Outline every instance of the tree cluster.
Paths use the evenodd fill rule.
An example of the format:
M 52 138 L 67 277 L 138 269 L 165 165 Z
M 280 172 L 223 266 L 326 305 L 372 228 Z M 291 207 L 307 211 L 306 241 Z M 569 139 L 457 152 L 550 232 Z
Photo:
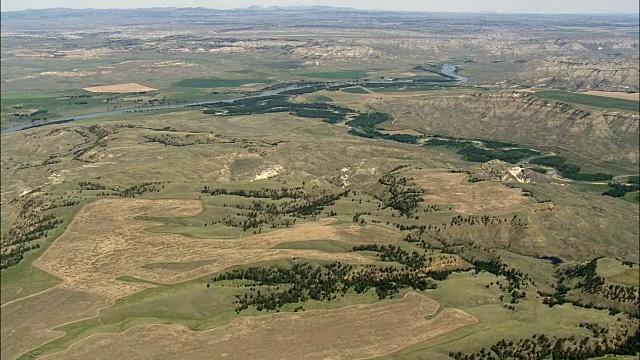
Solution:
M 164 188 L 163 182 L 147 182 L 135 185 L 122 189 L 118 187 L 110 186 L 95 182 L 85 181 L 80 181 L 78 184 L 80 190 L 98 191 L 103 190 L 107 190 L 111 192 L 104 192 L 97 195 L 102 196 L 115 196 L 132 198 L 151 192 L 160 192 L 161 188 Z
M 640 328 L 634 331 L 627 329 L 626 333 L 607 336 L 608 332 L 594 332 L 593 336 L 582 337 L 576 340 L 575 336 L 570 337 L 550 338 L 543 334 L 534 335 L 530 338 L 522 339 L 516 341 L 506 340 L 501 340 L 491 346 L 489 350 L 483 348 L 478 352 L 467 354 L 460 352 L 450 352 L 449 356 L 456 360 L 469 360 L 494 359 L 498 360 L 507 359 L 534 359 L 573 360 L 582 360 L 611 355 L 637 355 L 640 350 Z
M 456 153 L 461 155 L 463 160 L 475 162 L 485 162 L 496 159 L 511 163 L 516 163 L 529 157 L 539 155 L 539 151 L 528 149 L 498 149 L 494 150 L 490 149 L 483 149 L 473 145 L 467 145 Z
M 274 265 L 268 268 L 260 267 L 253 267 L 228 271 L 211 280 L 215 282 L 229 280 L 242 280 L 245 287 L 249 288 L 249 292 L 236 295 L 236 311 L 240 312 L 253 306 L 259 311 L 266 310 L 276 310 L 287 304 L 300 303 L 308 300 L 327 301 L 335 300 L 339 296 L 345 296 L 347 292 L 352 291 L 360 294 L 374 288 L 379 299 L 384 299 L 397 293 L 403 288 L 410 287 L 414 289 L 425 290 L 436 285 L 416 271 L 394 267 L 379 267 L 369 266 L 357 268 L 352 265 L 334 262 L 328 264 L 315 266 L 307 263 L 298 264 L 288 267 Z
M 352 251 L 369 251 L 378 252 L 377 256 L 381 261 L 388 262 L 395 262 L 416 270 L 420 270 L 428 267 L 429 262 L 425 254 L 418 252 L 414 250 L 410 252 L 406 251 L 395 245 L 388 245 L 369 244 L 352 247 Z
M 601 194 L 604 195 L 614 197 L 621 197 L 625 196 L 628 192 L 635 192 L 639 190 L 639 186 L 631 184 L 624 184 L 613 182 L 608 182 L 609 189 Z
M 531 160 L 532 164 L 544 165 L 553 167 L 559 171 L 563 177 L 575 180 L 594 181 L 601 181 L 613 179 L 613 175 L 604 173 L 580 173 L 580 166 L 567 163 L 567 161 L 564 157 L 558 156 L 547 156 L 536 158 Z
M 0 262 L 0 269 L 6 269 L 18 264 L 24 257 L 24 253 L 30 250 L 40 248 L 39 244 L 33 242 L 40 239 L 45 238 L 49 235 L 51 231 L 56 229 L 63 224 L 62 220 L 57 218 L 53 213 L 46 211 L 62 207 L 70 206 L 74 206 L 80 203 L 79 199 L 72 197 L 67 197 L 61 196 L 57 198 L 53 198 L 46 192 L 37 190 L 11 201 L 16 204 L 20 210 L 16 219 L 10 228 L 3 234 L 1 239 Z
M 390 207 L 400 212 L 401 216 L 405 216 L 408 218 L 419 208 L 419 204 L 425 200 L 422 197 L 424 193 L 424 190 L 411 187 L 408 186 L 408 180 L 404 177 L 399 178 L 392 174 L 385 174 L 377 181 L 383 185 L 388 186 L 388 195 L 378 199 L 382 201 L 385 207 Z
M 301 89 L 288 91 L 291 93 L 286 94 L 252 98 L 236 100 L 229 104 L 225 104 L 214 108 L 204 110 L 204 114 L 244 115 L 260 114 L 282 112 L 288 112 L 293 115 L 312 118 L 322 118 L 326 122 L 334 124 L 346 119 L 346 115 L 353 112 L 351 109 L 331 104 L 316 102 L 318 103 L 297 103 L 289 101 L 287 95 L 292 95 L 295 93 L 300 93 Z
M 283 187 L 279 189 L 269 188 L 262 188 L 254 190 L 246 190 L 242 189 L 232 190 L 228 190 L 225 188 L 211 188 L 205 185 L 201 192 L 201 193 L 213 196 L 224 195 L 232 195 L 250 198 L 268 198 L 273 200 L 277 200 L 285 198 L 298 199 L 302 199 L 309 198 L 309 195 L 304 191 L 302 187 L 288 188 Z
M 558 283 L 556 287 L 556 292 L 552 294 L 541 294 L 545 297 L 542 302 L 552 307 L 557 304 L 570 303 L 576 306 L 608 310 L 613 314 L 623 310 L 633 316 L 640 316 L 638 309 L 640 305 L 640 296 L 639 289 L 636 287 L 611 284 L 605 284 L 605 280 L 596 274 L 597 258 L 587 262 L 573 265 L 566 268 L 562 268 L 557 270 Z M 596 305 L 592 302 L 586 303 L 580 299 L 569 299 L 569 292 L 576 293 L 584 293 L 596 295 L 602 298 L 617 302 L 608 307 Z M 625 310 L 624 304 L 633 304 L 632 311 Z

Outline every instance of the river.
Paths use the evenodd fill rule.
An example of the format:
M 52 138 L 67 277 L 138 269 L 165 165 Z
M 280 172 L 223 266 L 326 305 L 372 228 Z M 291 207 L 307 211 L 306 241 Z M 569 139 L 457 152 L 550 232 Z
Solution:
M 299 89 L 311 86 L 311 85 L 302 86 L 298 85 L 294 85 L 289 87 L 274 90 L 272 89 L 264 91 L 254 95 L 223 100 L 213 101 L 206 101 L 178 104 L 154 106 L 143 107 L 122 109 L 90 113 L 68 117 L 49 120 L 35 123 L 19 125 L 2 129 L 0 132 L 2 135 L 35 127 L 40 127 L 46 125 L 104 116 L 146 111 L 173 109 L 207 105 L 213 106 L 232 102 L 238 100 L 274 95 L 290 90 Z M 466 82 L 468 79 L 457 74 L 458 65 L 444 64 L 441 69 L 444 74 L 454 77 L 460 82 Z M 334 82 L 326 83 L 327 86 L 344 86 L 359 85 L 360 83 L 356 81 L 348 81 L 344 82 Z M 409 82 L 412 80 L 398 80 L 394 81 L 385 81 L 389 83 L 398 82 Z
M 444 64 L 441 69 L 441 72 L 446 75 L 451 76 L 456 78 L 456 80 L 462 83 L 468 81 L 468 78 L 460 75 L 459 76 L 458 72 L 460 68 L 458 65 L 446 64 Z

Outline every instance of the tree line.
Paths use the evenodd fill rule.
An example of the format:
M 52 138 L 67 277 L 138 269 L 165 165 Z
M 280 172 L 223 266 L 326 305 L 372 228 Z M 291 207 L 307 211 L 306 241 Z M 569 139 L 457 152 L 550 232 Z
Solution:
M 566 158 L 555 155 L 553 156 L 548 156 L 536 158 L 529 161 L 533 164 L 550 166 L 556 169 L 564 177 L 575 180 L 592 181 L 598 181 L 611 180 L 614 175 L 599 172 L 597 173 L 581 173 L 581 169 L 580 166 L 568 163 Z
M 287 304 L 303 303 L 308 300 L 325 301 L 335 300 L 339 296 L 343 297 L 350 291 L 360 294 L 373 288 L 380 300 L 387 298 L 397 293 L 402 289 L 409 287 L 420 290 L 435 288 L 435 283 L 413 270 L 391 266 L 384 267 L 378 266 L 356 266 L 339 262 L 334 262 L 329 264 L 317 265 L 306 263 L 289 266 L 252 267 L 244 269 L 237 269 L 226 272 L 212 279 L 213 282 L 236 280 L 242 280 L 243 286 L 250 291 L 235 295 L 236 311 L 238 313 L 251 307 L 255 307 L 259 311 L 278 310 Z
M 640 350 L 640 328 L 632 330 L 627 327 L 625 333 L 607 336 L 601 333 L 596 335 L 577 338 L 573 336 L 569 337 L 548 337 L 544 334 L 536 334 L 531 337 L 515 341 L 502 339 L 488 349 L 484 348 L 474 353 L 450 352 L 449 356 L 455 360 L 477 360 L 528 359 L 583 360 L 610 355 L 637 355 Z
M 87 181 L 81 181 L 77 184 L 80 190 L 88 190 L 92 191 L 107 190 L 111 192 L 104 192 L 97 195 L 102 196 L 115 196 L 132 198 L 151 192 L 160 192 L 162 187 L 164 189 L 164 182 L 145 182 L 121 189 L 119 187 L 106 185 L 95 182 Z
M 292 115 L 311 118 L 322 118 L 326 122 L 334 124 L 341 121 L 345 120 L 347 115 L 353 112 L 351 109 L 331 104 L 318 102 L 310 103 L 297 103 L 289 101 L 287 95 L 274 95 L 270 96 L 253 98 L 236 100 L 228 104 L 225 104 L 204 110 L 203 113 L 207 114 L 236 116 L 282 112 L 288 112 Z

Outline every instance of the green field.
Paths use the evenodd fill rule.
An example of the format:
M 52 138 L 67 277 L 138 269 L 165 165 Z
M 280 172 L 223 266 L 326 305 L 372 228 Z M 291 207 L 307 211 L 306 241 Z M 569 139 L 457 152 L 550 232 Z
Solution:
M 210 94 L 205 89 L 186 88 L 173 88 L 157 91 L 152 94 L 122 94 L 90 93 L 82 91 L 57 91 L 49 93 L 39 92 L 12 92 L 3 94 L 1 98 L 1 120 L 0 124 L 3 129 L 12 126 L 30 123 L 34 121 L 50 120 L 63 117 L 67 117 L 90 113 L 108 111 L 118 109 L 131 109 L 142 106 L 155 106 L 183 102 L 210 101 L 222 100 L 238 96 L 238 94 Z
M 370 93 L 363 88 L 361 87 L 351 87 L 349 88 L 345 88 L 340 90 L 340 91 L 348 93 L 363 94 L 368 94 Z
M 318 102 L 329 103 L 334 102 L 333 98 L 330 97 L 325 95 L 316 94 L 312 94 L 307 97 L 307 100 L 314 102 Z
M 547 173 L 548 169 L 539 167 L 531 167 L 530 170 L 540 173 L 545 174 Z
M 368 74 L 364 72 L 350 71 L 338 71 L 334 72 L 320 72 L 304 73 L 300 75 L 312 78 L 323 79 L 351 79 L 364 78 L 368 77 Z
M 640 102 L 632 100 L 619 99 L 600 96 L 575 93 L 559 90 L 544 90 L 535 92 L 536 96 L 547 99 L 577 104 L 586 105 L 599 108 L 614 109 L 626 110 L 627 111 L 636 112 L 640 111 Z
M 440 90 L 444 87 L 450 87 L 452 86 L 442 85 L 422 85 L 418 86 L 396 87 L 372 87 L 368 89 L 375 92 L 385 93 L 402 92 L 400 93 L 409 92 L 416 92 L 425 91 Z
M 640 204 L 640 193 L 638 192 L 629 192 L 623 196 L 623 199 L 630 202 L 638 204 L 639 202 Z
M 249 84 L 269 84 L 273 82 L 272 80 L 260 79 L 217 79 L 197 78 L 192 79 L 185 79 L 178 82 L 174 85 L 179 87 L 202 88 L 232 87 L 237 87 Z
M 597 267 L 597 274 L 602 277 L 604 277 L 607 282 L 627 286 L 638 286 L 640 282 L 640 274 L 638 265 L 629 266 L 624 264 L 617 260 L 608 258 L 603 258 L 598 260 Z
M 201 278 L 177 284 L 165 285 L 142 291 L 134 295 L 117 301 L 114 305 L 100 311 L 97 317 L 75 322 L 63 326 L 58 329 L 64 331 L 66 335 L 26 354 L 22 359 L 32 359 L 53 352 L 63 350 L 75 342 L 96 333 L 118 333 L 142 324 L 182 324 L 193 330 L 205 330 L 226 324 L 239 317 L 261 315 L 265 313 L 251 308 L 238 315 L 234 311 L 234 294 L 247 291 L 232 285 L 238 281 L 214 282 L 211 287 L 205 286 L 215 274 L 211 274 Z M 324 309 L 335 309 L 355 304 L 370 304 L 378 302 L 374 291 L 362 294 L 349 294 L 331 302 L 310 300 L 304 303 L 305 310 Z M 289 260 L 281 260 L 251 264 L 251 266 L 287 265 L 296 262 Z M 291 311 L 299 304 L 289 304 L 281 311 Z M 395 297 L 401 298 L 404 292 Z M 300 259 L 302 263 L 309 259 Z
M 54 93 L 34 92 L 22 92 L 18 93 L 3 93 L 0 97 L 0 106 L 11 106 L 19 104 L 29 104 L 46 102 L 54 100 L 60 96 Z

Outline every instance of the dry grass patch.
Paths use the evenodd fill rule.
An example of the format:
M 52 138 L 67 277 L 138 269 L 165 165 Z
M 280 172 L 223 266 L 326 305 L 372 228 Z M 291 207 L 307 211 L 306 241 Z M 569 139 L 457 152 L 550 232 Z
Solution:
M 157 89 L 134 83 L 127 83 L 125 84 L 121 84 L 101 86 L 83 88 L 83 90 L 96 93 L 127 93 L 144 92 L 157 90 Z
M 399 77 L 415 77 L 416 75 L 416 73 L 410 72 L 404 72 L 402 73 L 392 73 L 392 75 L 395 75 Z M 425 76 L 437 75 L 438 74 L 426 73 Z
M 115 280 L 124 275 L 161 283 L 173 283 L 187 280 L 225 269 L 231 266 L 288 257 L 305 257 L 363 263 L 366 259 L 356 254 L 332 254 L 309 250 L 272 249 L 275 245 L 284 242 L 331 239 L 339 232 L 329 225 L 332 219 L 302 224 L 291 228 L 234 240 L 224 239 L 208 239 L 192 240 L 176 234 L 152 233 L 144 230 L 160 223 L 133 219 L 138 216 L 194 216 L 202 211 L 201 202 L 194 200 L 101 200 L 88 205 L 78 213 L 64 234 L 33 264 L 62 278 L 64 282 L 61 286 L 79 290 L 113 299 L 117 299 L 129 295 L 152 285 L 144 283 L 134 283 Z M 178 270 L 142 267 L 146 264 L 159 262 L 182 263 L 202 262 L 202 266 Z
M 24 298 L 12 303 L 2 306 L 1 326 L 2 342 L 1 359 L 13 359 L 25 352 L 35 348 L 47 342 L 64 335 L 64 333 L 49 330 L 64 324 L 82 319 L 96 316 L 99 309 L 109 305 L 109 302 L 105 298 L 79 291 L 60 288 L 54 288 L 34 296 Z
M 401 240 L 403 236 L 401 233 L 376 225 L 358 225 L 350 223 L 331 226 L 336 230 L 336 236 L 328 239 L 341 241 L 352 244 L 386 243 L 395 243 Z
M 181 325 L 150 325 L 140 326 L 119 334 L 99 334 L 78 342 L 65 351 L 44 357 L 49 360 L 57 359 L 116 358 L 156 359 L 161 358 L 179 358 L 187 355 L 191 359 L 347 359 L 366 358 L 388 354 L 403 348 L 450 332 L 462 327 L 476 323 L 478 319 L 459 309 L 446 309 L 430 320 L 424 318 L 435 314 L 439 306 L 437 302 L 417 293 L 408 293 L 404 299 L 371 305 L 356 305 L 333 310 L 317 310 L 300 313 L 283 313 L 240 318 L 222 327 L 200 332 L 192 331 Z
M 467 175 L 463 173 L 431 173 L 413 176 L 414 182 L 426 190 L 425 201 L 431 203 L 452 205 L 455 211 L 466 214 L 477 214 L 489 211 L 493 213 L 505 213 L 526 208 L 527 198 L 523 196 L 520 190 L 508 188 L 497 182 L 486 181 L 474 183 L 466 182 Z
M 366 258 L 354 253 L 327 253 L 315 250 L 272 249 L 275 245 L 286 242 L 330 239 L 344 236 L 345 231 L 330 226 L 334 219 L 326 219 L 264 234 L 250 236 L 242 239 L 206 239 L 192 240 L 176 234 L 152 233 L 144 230 L 160 223 L 133 219 L 138 216 L 157 216 L 183 217 L 196 215 L 202 211 L 201 202 L 196 200 L 142 200 L 117 199 L 97 201 L 86 206 L 78 213 L 66 230 L 33 265 L 63 279 L 63 283 L 54 288 L 3 306 L 2 311 L 2 339 L 4 344 L 11 344 L 2 348 L 2 358 L 12 358 L 62 335 L 49 330 L 68 323 L 96 315 L 96 311 L 107 306 L 115 300 L 155 285 L 145 282 L 129 282 L 116 279 L 123 277 L 132 277 L 159 283 L 174 283 L 192 279 L 236 265 L 281 258 L 302 257 L 360 263 L 369 262 Z M 155 263 L 185 264 L 188 266 L 144 266 Z
M 380 130 L 379 132 L 390 135 L 401 134 L 406 134 L 410 135 L 419 136 L 423 135 L 423 134 L 419 132 L 412 129 L 406 129 L 402 130 Z

